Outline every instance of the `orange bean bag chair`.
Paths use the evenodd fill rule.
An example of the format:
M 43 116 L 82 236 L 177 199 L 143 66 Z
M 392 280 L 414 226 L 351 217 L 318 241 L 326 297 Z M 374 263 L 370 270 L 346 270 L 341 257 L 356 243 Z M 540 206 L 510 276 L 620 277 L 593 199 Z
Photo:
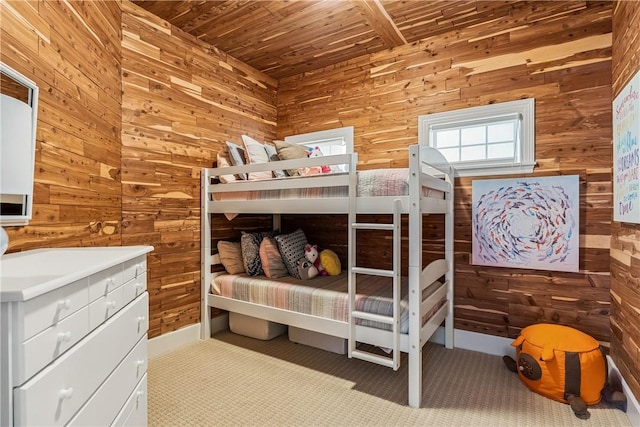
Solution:
M 570 327 L 552 324 L 536 324 L 524 328 L 519 336 L 512 344 L 516 349 L 517 373 L 522 383 L 531 390 L 551 399 L 565 403 L 572 403 L 568 400 L 578 396 L 587 405 L 597 404 L 601 400 L 602 392 L 607 382 L 608 371 L 605 357 L 598 342 L 589 335 Z

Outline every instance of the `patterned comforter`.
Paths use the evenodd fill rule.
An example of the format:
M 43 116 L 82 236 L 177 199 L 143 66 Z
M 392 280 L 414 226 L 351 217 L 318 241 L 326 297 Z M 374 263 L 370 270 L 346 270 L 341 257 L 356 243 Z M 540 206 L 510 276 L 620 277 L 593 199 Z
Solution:
M 358 179 L 357 195 L 360 197 L 365 196 L 371 197 L 376 196 L 399 196 L 408 194 L 408 168 L 391 168 L 360 171 L 357 173 Z M 217 194 L 215 200 L 241 200 L 303 198 L 320 198 L 343 197 L 349 196 L 347 187 L 313 187 L 277 190 L 247 191 Z M 312 185 L 314 176 L 304 177 Z M 299 179 L 299 177 L 287 177 L 286 179 Z M 226 185 L 233 185 L 232 183 Z
M 269 279 L 264 276 L 255 276 L 222 274 L 214 278 L 211 288 L 213 294 L 253 303 L 347 322 L 349 303 L 347 291 L 347 275 L 345 271 L 339 276 L 316 277 L 310 280 L 300 280 L 289 276 L 275 280 Z M 358 275 L 356 302 L 356 310 L 391 316 L 393 308 L 392 299 L 392 282 L 390 278 L 377 276 Z M 400 325 L 401 333 L 408 333 L 408 303 L 406 299 L 407 279 L 403 278 L 402 283 L 401 320 Z M 385 329 L 391 329 L 391 325 L 362 320 L 359 324 Z M 422 317 L 424 322 L 444 304 L 444 299 Z M 428 295 L 428 291 L 438 286 L 432 286 L 426 290 L 423 299 Z

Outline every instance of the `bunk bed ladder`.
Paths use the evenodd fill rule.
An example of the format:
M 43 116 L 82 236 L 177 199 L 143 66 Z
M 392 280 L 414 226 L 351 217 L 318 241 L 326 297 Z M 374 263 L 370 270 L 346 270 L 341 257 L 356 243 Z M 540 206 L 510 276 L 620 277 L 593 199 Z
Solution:
M 350 238 L 354 253 L 356 253 L 356 230 L 387 230 L 393 232 L 393 269 L 389 270 L 351 266 L 349 288 L 349 324 L 348 355 L 352 358 L 356 358 L 396 369 L 400 367 L 400 304 L 401 294 L 400 290 L 401 272 L 401 213 L 402 209 L 401 200 L 394 200 L 393 223 L 366 223 L 350 222 Z M 393 295 L 393 316 L 388 316 L 356 310 L 356 286 L 358 274 L 363 274 L 388 277 L 392 277 Z M 391 325 L 392 345 L 390 349 L 391 357 L 381 355 L 368 351 L 356 349 L 356 324 L 357 320 L 365 320 Z

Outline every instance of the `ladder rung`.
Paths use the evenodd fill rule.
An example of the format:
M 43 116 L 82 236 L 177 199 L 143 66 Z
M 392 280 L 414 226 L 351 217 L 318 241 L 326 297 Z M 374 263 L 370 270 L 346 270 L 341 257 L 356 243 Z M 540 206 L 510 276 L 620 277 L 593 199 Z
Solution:
M 393 316 L 387 316 L 368 312 L 358 311 L 353 311 L 351 316 L 360 319 L 372 321 L 379 322 L 392 325 L 394 321 Z
M 356 229 L 360 229 L 383 230 L 393 230 L 395 226 L 393 223 L 389 224 L 383 223 L 353 223 L 352 228 Z
M 355 266 L 350 270 L 354 273 L 359 274 L 365 274 L 377 276 L 392 277 L 394 277 L 394 271 L 392 270 L 375 269 L 371 268 L 359 267 L 355 267 Z
M 351 352 L 352 357 L 378 364 L 388 367 L 393 367 L 393 359 L 375 354 L 359 350 L 355 350 Z

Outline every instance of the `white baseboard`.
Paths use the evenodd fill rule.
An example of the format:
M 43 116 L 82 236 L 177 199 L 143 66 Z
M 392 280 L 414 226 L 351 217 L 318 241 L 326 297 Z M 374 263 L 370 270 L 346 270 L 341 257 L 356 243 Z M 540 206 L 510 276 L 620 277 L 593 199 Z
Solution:
M 466 349 L 494 355 L 510 355 L 515 358 L 515 350 L 511 345 L 512 339 L 455 329 L 454 332 L 454 347 L 459 348 Z M 174 350 L 184 345 L 197 341 L 200 337 L 200 324 L 199 323 L 148 340 L 148 351 L 149 357 L 153 357 L 169 351 Z M 212 318 L 212 334 L 218 332 L 228 329 L 228 315 L 225 315 Z M 429 341 L 444 345 L 444 327 L 439 327 Z
M 148 357 L 151 358 L 176 349 L 185 345 L 199 341 L 201 331 L 199 323 L 156 337 L 152 338 L 148 340 Z M 223 330 L 228 329 L 228 314 L 212 318 L 212 334 Z
M 633 394 L 628 385 L 610 356 L 607 356 L 607 359 L 609 371 L 609 377 L 614 383 L 617 381 L 621 384 L 623 393 L 627 399 L 627 410 L 626 414 L 633 427 L 640 427 L 640 404 Z
M 462 330 L 454 330 L 454 347 L 466 349 L 499 356 L 509 355 L 515 359 L 516 353 L 515 348 L 510 344 L 515 340 L 511 338 L 501 337 L 479 333 Z
M 515 358 L 515 348 L 511 346 L 513 339 L 495 336 L 462 330 L 454 329 L 454 347 L 480 352 L 488 354 L 501 356 L 508 355 Z M 444 345 L 445 341 L 445 328 L 440 326 L 429 340 L 438 344 Z
M 169 333 L 164 334 L 160 336 L 152 338 L 148 340 L 148 357 L 152 358 L 167 352 L 174 350 L 187 344 L 193 343 L 200 339 L 200 323 L 191 325 Z

